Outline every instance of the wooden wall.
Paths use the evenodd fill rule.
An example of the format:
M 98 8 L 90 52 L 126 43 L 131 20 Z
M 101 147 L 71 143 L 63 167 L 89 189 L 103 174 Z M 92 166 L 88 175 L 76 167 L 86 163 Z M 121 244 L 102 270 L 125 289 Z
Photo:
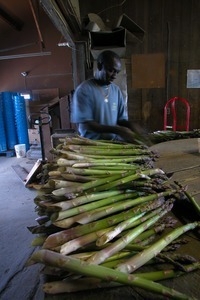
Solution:
M 74 87 L 73 82 L 72 60 L 71 49 L 67 47 L 58 47 L 58 43 L 65 42 L 61 34 L 52 22 L 46 13 L 40 5 L 38 1 L 31 1 L 34 5 L 35 13 L 43 43 L 41 41 L 28 0 L 20 0 L 20 5 L 18 1 L 8 0 L 3 0 L 1 4 L 8 10 L 15 14 L 23 23 L 23 28 L 19 31 L 0 19 L 0 92 L 6 91 L 17 92 L 28 91 L 33 92 L 33 100 L 41 100 L 47 103 L 56 97 L 60 98 L 69 94 Z M 34 53 L 43 53 L 50 52 L 50 55 L 24 57 L 24 55 Z M 20 73 L 25 71 L 29 73 L 25 78 Z M 19 57 L 13 58 L 14 55 Z M 6 60 L 2 58 L 7 57 Z
M 116 26 L 118 18 L 124 13 L 146 31 L 142 43 L 127 32 L 126 59 L 128 93 L 128 108 L 130 120 L 140 123 L 150 131 L 163 130 L 163 109 L 166 101 L 172 97 L 177 96 L 185 98 L 189 101 L 191 107 L 190 130 L 195 129 L 200 127 L 200 115 L 199 96 L 200 92 L 198 88 L 187 88 L 187 70 L 196 69 L 200 69 L 200 60 L 199 56 L 200 42 L 200 20 L 199 16 L 200 12 L 200 4 L 199 0 L 128 0 L 124 1 L 118 0 L 107 0 L 95 1 L 95 6 L 93 0 L 79 1 L 81 14 L 82 18 L 89 13 L 97 13 L 108 27 L 113 28 Z M 134 73 L 131 62 L 132 55 L 141 54 L 156 54 L 159 53 L 164 54 L 165 58 L 165 86 L 161 88 L 132 88 L 132 77 Z M 184 118 L 185 108 L 181 106 L 177 110 L 180 110 L 181 117 L 178 121 L 181 129 L 184 124 Z M 154 65 L 151 71 L 153 75 L 160 66 Z M 140 68 L 148 68 L 143 63 Z

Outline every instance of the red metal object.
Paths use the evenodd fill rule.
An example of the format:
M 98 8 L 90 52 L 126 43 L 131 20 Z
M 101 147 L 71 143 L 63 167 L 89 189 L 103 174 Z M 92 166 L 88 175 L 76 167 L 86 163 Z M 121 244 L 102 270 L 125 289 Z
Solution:
M 165 105 L 164 110 L 164 130 L 166 130 L 169 128 L 170 128 L 174 131 L 177 131 L 177 120 L 176 107 L 175 102 L 177 101 L 181 101 L 186 107 L 186 114 L 185 125 L 184 127 L 185 131 L 189 131 L 190 113 L 190 106 L 187 100 L 183 98 L 178 97 L 174 97 L 170 99 L 169 99 Z M 167 125 L 167 119 L 168 111 L 169 107 L 171 110 L 173 120 L 172 125 L 172 126 Z

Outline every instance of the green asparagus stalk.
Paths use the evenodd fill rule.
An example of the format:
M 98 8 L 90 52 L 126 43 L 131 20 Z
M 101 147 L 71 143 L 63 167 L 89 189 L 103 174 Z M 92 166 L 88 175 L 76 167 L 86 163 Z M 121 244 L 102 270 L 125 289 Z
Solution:
M 62 157 L 68 160 L 86 160 L 86 157 L 88 161 L 89 160 L 91 159 L 87 158 L 89 157 L 85 155 L 80 155 L 74 152 L 61 150 L 51 149 L 53 150 L 50 150 L 51 153 L 60 156 L 58 155 L 63 156 L 65 157 Z M 59 160 L 60 162 L 60 157 Z M 58 165 L 58 160 L 57 163 Z
M 111 214 L 111 210 L 115 209 L 116 212 L 124 209 L 125 207 L 128 208 L 135 206 L 133 202 L 134 196 L 136 199 L 140 193 L 136 193 L 132 193 L 132 198 L 129 193 L 125 193 L 120 196 L 120 195 L 115 197 L 113 204 L 111 204 L 110 203 L 109 199 L 101 200 L 95 202 L 90 205 L 85 204 L 87 205 L 83 206 L 86 207 L 87 211 L 80 213 L 80 211 L 78 214 L 79 207 L 72 209 L 68 212 L 69 211 L 58 212 L 58 214 L 55 213 L 54 216 L 60 216 L 60 219 L 61 218 L 68 214 L 72 213 L 72 214 L 76 213 L 76 215 L 62 219 L 53 221 L 53 216 L 51 219 L 53 224 L 58 227 L 64 228 L 68 228 L 74 224 L 77 223 L 81 224 L 85 224 L 98 219 L 107 215 Z M 96 207 L 96 209 L 89 210 L 92 205 L 92 208 Z M 106 202 L 110 204 L 105 205 L 102 205 Z M 114 202 L 118 202 L 115 205 Z M 93 212 L 93 211 L 95 212 L 95 216 Z M 122 200 L 126 200 L 127 201 L 122 201 Z M 99 205 L 100 202 L 100 207 Z
M 86 235 L 81 236 L 73 240 L 71 240 L 63 244 L 60 249 L 60 253 L 64 254 L 65 255 L 77 250 L 78 249 L 84 246 L 90 244 L 88 243 L 97 242 L 95 241 L 104 234 L 109 231 L 114 229 L 114 226 L 110 226 L 112 227 L 105 228 L 98 231 L 92 232 Z M 137 214 L 139 215 L 135 215 L 132 219 L 136 220 L 140 218 L 143 214 Z
M 173 204 L 168 201 L 164 204 L 162 208 L 158 209 L 158 211 L 156 215 L 130 231 L 114 242 L 109 246 L 101 250 L 97 253 L 89 258 L 87 261 L 89 263 L 96 264 L 100 264 L 106 260 L 109 257 L 119 251 L 125 248 L 125 246 L 132 242 L 136 237 L 148 228 L 153 225 L 162 217 L 172 209 Z
M 119 155 L 119 156 L 138 155 L 146 155 L 146 154 L 150 155 L 150 151 L 147 149 L 125 148 L 119 149 L 119 148 L 115 150 L 113 147 L 108 147 L 109 151 L 106 152 L 106 155 L 113 156 Z M 95 154 L 99 155 L 104 156 L 105 154 L 106 149 L 104 149 L 97 147 L 79 147 L 77 148 L 72 145 L 70 145 L 68 146 L 69 150 L 74 150 L 72 151 L 80 153 L 84 155 L 86 155 L 84 154 L 91 155 L 91 154 L 93 155 Z
M 93 212 L 84 213 L 80 214 L 78 218 L 76 219 L 77 223 L 84 224 L 88 223 L 92 221 L 97 220 L 101 218 L 112 214 L 120 211 L 129 209 L 140 204 L 151 201 L 157 199 L 174 194 L 174 190 L 166 190 L 166 191 L 145 196 L 139 197 L 135 199 L 131 200 L 127 200 L 126 202 L 118 203 L 113 206 L 114 205 L 109 205 L 105 208 L 100 208 Z M 55 224 L 57 226 L 59 223 L 57 225 Z
M 121 147 L 128 148 L 140 148 L 144 146 L 138 145 L 134 145 L 131 143 L 125 143 L 121 141 L 112 141 L 112 142 L 108 140 L 92 140 L 78 136 L 79 137 L 72 137 L 68 138 L 68 136 L 65 140 L 65 144 L 68 145 L 77 145 L 79 146 L 84 145 L 91 146 L 106 147 L 110 146 L 114 148 L 123 148 Z
M 71 160 L 64 158 L 60 158 L 62 157 L 58 158 L 56 162 L 58 166 L 71 166 L 75 163 L 77 162 L 77 158 L 76 160 Z
M 47 294 L 52 294 L 50 295 L 65 293 L 69 293 L 93 289 L 107 287 L 113 287 L 121 285 L 119 284 L 104 282 L 103 281 L 95 278 L 80 278 L 82 279 L 72 280 L 53 281 L 44 283 L 42 287 L 44 292 Z
M 56 189 L 68 187 L 74 185 L 74 184 L 78 186 L 79 184 L 76 182 L 68 181 L 64 180 L 50 179 L 48 181 L 48 186 L 51 188 Z
M 195 197 L 193 197 L 185 190 L 184 189 L 184 193 L 187 198 L 193 206 L 196 211 L 199 216 L 200 214 L 200 207 L 194 198 Z M 175 182 L 178 186 L 182 188 L 181 184 L 176 181 Z
M 46 293 L 51 294 L 68 293 L 94 289 L 101 288 L 107 288 L 111 287 L 122 286 L 122 284 L 115 282 L 106 282 L 101 279 L 96 278 L 92 277 L 83 277 L 85 278 L 67 280 L 63 281 L 55 281 L 48 283 L 48 282 L 43 285 L 43 289 Z M 151 272 L 146 272 L 134 274 L 139 277 L 147 279 L 147 280 L 158 281 L 179 277 L 185 274 L 185 272 L 173 270 L 174 269 L 168 269 L 164 270 Z M 109 268 L 115 266 L 116 262 L 112 261 L 101 265 L 105 267 L 107 266 L 108 264 Z M 191 270 L 195 270 L 200 268 L 199 263 L 198 263 L 193 264 L 195 268 Z M 187 265 L 186 267 L 187 269 L 191 269 L 191 265 Z
M 124 191 L 120 190 L 109 190 L 111 191 L 99 192 L 100 193 L 85 194 L 83 195 L 70 200 L 62 201 L 55 203 L 54 203 L 49 207 L 53 209 L 54 209 L 54 207 L 59 210 L 65 210 L 78 206 L 95 201 L 118 195 L 124 193 Z
M 130 257 L 132 254 L 133 256 L 133 251 L 126 250 L 124 251 L 119 252 L 112 256 L 107 259 L 106 262 L 117 261 L 120 259 Z M 98 247 L 96 251 L 83 252 L 72 254 L 69 256 L 83 260 L 86 260 L 98 251 L 99 251 Z M 134 253 L 135 255 L 135 252 Z
M 130 225 L 135 221 L 135 216 L 131 218 L 127 220 L 126 220 L 114 227 L 114 229 L 110 230 L 101 236 L 96 242 L 97 246 L 101 246 L 107 243 L 111 240 L 115 238 L 118 235 Z
M 88 169 L 84 168 L 77 168 L 69 167 L 67 168 L 67 172 L 71 174 L 82 175 L 107 175 L 107 176 L 115 174 L 124 174 L 122 173 L 127 172 L 129 166 L 127 166 L 127 169 L 123 170 L 111 170 L 110 171 L 109 166 L 107 166 L 106 169 L 102 170 L 92 168 Z M 130 164 L 132 170 L 136 168 L 133 168 Z M 136 170 L 135 171 L 136 173 Z
M 151 169 L 143 171 L 137 173 L 131 172 L 127 172 L 127 176 L 126 173 L 125 173 L 123 177 L 104 184 L 100 186 L 95 187 L 94 191 L 99 191 L 111 189 L 119 185 L 121 185 L 120 186 L 132 181 L 143 178 L 144 179 L 150 179 L 149 175 L 150 176 L 161 174 L 165 174 L 164 173 L 161 169 L 156 168 L 158 169 Z
M 151 228 L 148 230 L 147 230 L 139 235 L 136 239 L 133 240 L 133 243 L 139 243 L 155 234 L 163 232 L 165 228 L 165 224 L 162 224 L 153 228 Z
M 127 162 L 120 159 L 120 161 L 117 159 L 109 159 L 109 161 L 101 160 L 99 158 L 98 162 L 97 160 L 92 162 L 92 166 L 91 164 L 88 168 L 86 165 L 86 168 L 91 169 L 93 169 L 104 170 L 105 168 L 109 170 L 126 170 L 127 167 L 127 170 L 142 170 L 143 167 L 144 168 L 144 164 L 140 164 L 132 162 L 128 163 Z M 81 168 L 85 168 L 84 164 L 85 163 L 80 162 L 73 165 L 73 167 L 78 167 L 79 164 Z M 96 165 L 96 166 L 94 165 L 95 163 Z
M 78 249 L 95 241 L 96 241 L 97 238 L 106 232 L 110 229 L 110 227 L 105 229 L 104 229 L 81 236 L 73 240 L 71 240 L 67 242 L 60 247 L 60 253 L 64 255 L 66 255 L 77 250 Z
M 186 300 L 191 300 L 192 298 L 177 291 L 166 287 L 160 284 L 147 279 L 142 278 L 135 275 L 126 274 L 117 270 L 113 270 L 109 268 L 104 267 L 95 265 L 90 265 L 85 262 L 76 259 L 69 256 L 65 256 L 61 254 L 48 250 L 40 250 L 36 252 L 31 256 L 31 261 L 36 262 L 55 267 L 61 268 L 61 269 L 80 274 L 87 276 L 96 277 L 103 280 L 118 282 L 122 284 L 128 285 L 145 289 L 145 290 L 156 293 L 156 294 L 160 294 L 173 299 Z
M 119 223 L 120 222 L 135 215 L 140 214 L 146 213 L 149 211 L 153 210 L 162 205 L 164 201 L 163 198 L 159 198 L 159 199 L 151 201 L 150 202 L 139 205 L 126 211 L 123 211 L 119 213 L 100 220 L 83 225 L 74 226 L 74 227 L 61 231 L 55 233 L 48 236 L 44 243 L 43 248 L 49 248 L 51 249 L 63 244 L 68 241 L 70 240 L 89 233 L 100 230 L 101 229 L 106 228 Z
M 63 219 L 68 218 L 72 216 L 78 215 L 81 213 L 86 212 L 97 209 L 98 208 L 106 206 L 116 202 L 128 199 L 132 199 L 136 198 L 139 194 L 137 192 L 133 192 L 127 191 L 128 192 L 121 193 L 117 195 L 112 197 L 108 197 L 100 200 L 94 201 L 91 203 L 86 204 L 62 211 L 53 213 L 50 218 L 52 222 L 58 221 Z
M 61 177 L 61 172 L 58 170 L 52 170 L 54 171 L 49 171 L 48 174 L 48 176 L 52 178 L 57 177 L 55 178 L 60 177 Z
M 31 245 L 35 247 L 38 246 L 42 246 L 47 237 L 46 235 L 39 235 L 37 236 L 32 240 Z
M 155 209 L 150 213 L 148 215 L 147 210 L 144 218 L 142 215 L 139 222 L 137 222 L 133 217 L 122 222 L 117 224 L 114 228 L 113 230 L 109 231 L 101 236 L 96 242 L 97 246 L 101 246 L 107 243 L 118 235 L 123 231 L 125 230 L 133 227 L 139 225 L 138 223 L 141 223 L 152 217 L 159 212 Z M 148 230 L 145 230 L 145 232 L 141 233 L 138 237 L 133 240 L 133 243 L 137 243 L 138 244 L 145 240 L 149 238 L 153 235 L 153 236 L 157 233 L 163 231 L 165 227 L 163 223 L 162 226 L 157 226 Z
M 106 142 L 101 142 L 95 145 L 95 144 L 88 145 L 78 144 L 73 144 L 73 141 L 72 144 L 68 143 L 67 144 L 62 146 L 65 149 L 69 149 L 73 151 L 77 151 L 81 153 L 83 151 L 81 150 L 89 149 L 93 150 L 98 149 L 110 150 L 111 149 L 119 150 L 128 149 L 142 149 L 147 148 L 137 145 L 122 143 L 116 143 L 110 142 L 112 143 Z
M 125 175 L 117 174 L 119 175 L 114 175 L 106 177 L 107 178 L 102 178 L 95 180 L 91 182 L 84 183 L 75 187 L 69 188 L 63 188 L 52 191 L 53 195 L 55 195 L 60 196 L 69 194 L 73 193 L 77 194 L 82 193 L 88 189 L 90 189 L 106 183 L 109 181 L 111 182 L 122 177 Z
M 61 176 L 63 178 L 66 180 L 74 182 L 74 181 L 77 182 L 83 183 L 88 182 L 95 180 L 99 179 L 98 178 L 93 176 L 83 176 L 74 174 L 62 173 Z
M 128 166 L 129 163 L 133 163 L 133 160 L 134 162 L 136 156 L 119 156 L 113 157 L 113 156 L 106 159 L 105 160 L 105 155 L 104 157 L 100 157 L 98 160 L 97 158 L 95 159 L 93 158 L 92 162 L 103 162 L 107 164 L 107 163 L 109 164 L 110 162 L 115 163 L 113 162 L 118 163 L 121 164 L 119 163 L 125 164 L 125 162 Z M 84 161 L 74 161 L 74 164 L 73 165 L 80 162 L 80 163 L 84 163 Z M 90 162 L 90 160 L 85 160 L 85 162 Z M 137 166 L 136 163 L 135 166 Z
M 179 227 L 175 229 L 171 232 L 167 234 L 156 242 L 144 250 L 125 262 L 126 263 L 120 264 L 117 268 L 117 270 L 122 271 L 120 272 L 132 273 L 147 262 L 154 257 L 160 252 L 175 239 L 186 232 L 200 226 L 200 222 L 192 222 L 194 223 L 189 223 L 185 225 Z

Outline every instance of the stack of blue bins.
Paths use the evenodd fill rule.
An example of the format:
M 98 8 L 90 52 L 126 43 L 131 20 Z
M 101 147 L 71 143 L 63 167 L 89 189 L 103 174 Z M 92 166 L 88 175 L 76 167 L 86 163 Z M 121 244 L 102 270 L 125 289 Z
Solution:
M 3 116 L 5 129 L 7 145 L 8 150 L 14 149 L 14 147 L 17 143 L 18 145 L 17 133 L 15 123 L 15 114 L 13 102 L 13 93 L 9 92 L 3 92 L 2 95 L 3 105 L 2 110 L 3 108 Z
M 18 144 L 25 144 L 26 146 L 26 151 L 28 151 L 30 147 L 29 141 L 28 130 L 28 125 L 26 113 L 26 107 L 24 97 L 23 97 L 19 95 L 13 95 L 14 104 L 15 118 L 16 131 L 17 131 Z
M 7 151 L 6 133 L 5 128 L 4 122 L 3 103 L 3 97 L 1 92 L 0 94 L 0 152 L 4 152 Z
M 29 143 L 28 128 L 28 123 L 26 113 L 26 106 L 24 97 L 23 97 L 16 93 L 8 92 L 2 92 L 0 95 L 0 152 L 10 150 L 14 150 L 14 146 L 18 144 L 26 144 L 26 151 L 28 151 L 30 147 Z

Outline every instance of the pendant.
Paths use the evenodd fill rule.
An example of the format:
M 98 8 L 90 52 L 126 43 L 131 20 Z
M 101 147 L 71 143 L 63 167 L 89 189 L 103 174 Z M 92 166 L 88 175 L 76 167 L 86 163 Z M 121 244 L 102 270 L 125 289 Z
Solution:
M 107 103 L 108 103 L 108 98 L 104 98 L 104 102 Z

